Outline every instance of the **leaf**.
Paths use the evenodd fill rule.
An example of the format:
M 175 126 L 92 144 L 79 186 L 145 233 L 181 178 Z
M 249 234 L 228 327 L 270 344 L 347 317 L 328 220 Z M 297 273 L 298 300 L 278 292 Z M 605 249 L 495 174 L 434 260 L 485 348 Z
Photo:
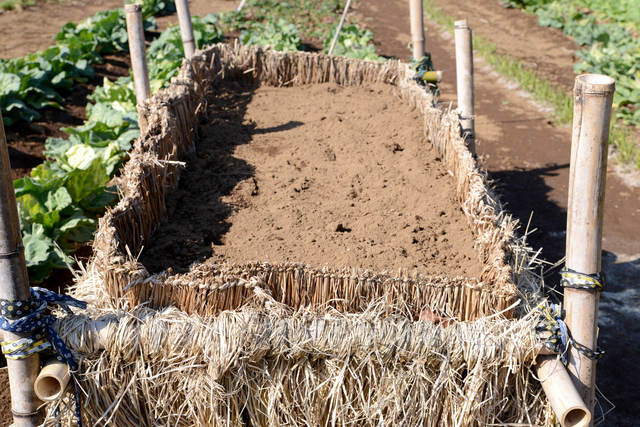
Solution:
M 102 103 L 98 103 L 92 107 L 90 116 L 88 122 L 102 123 L 108 127 L 112 127 L 121 126 L 123 123 L 123 115 L 121 111 L 116 110 L 112 108 L 106 104 Z
M 84 209 L 92 211 L 101 211 L 107 206 L 111 204 L 118 199 L 117 189 L 114 185 L 110 187 L 106 188 L 101 191 L 93 192 L 86 197 L 86 198 L 82 200 L 81 205 Z
M 76 169 L 68 174 L 65 185 L 73 201 L 78 202 L 94 191 L 105 185 L 109 181 L 110 177 L 106 172 L 106 168 L 102 165 L 102 159 L 96 158 L 86 170 Z
M 44 235 L 44 229 L 39 230 L 34 234 L 25 234 L 23 237 L 23 243 L 25 250 L 25 256 L 27 267 L 37 265 L 46 262 L 49 257 L 49 253 L 54 246 L 53 244 L 53 240 Z
M 8 73 L 0 73 L 0 95 L 5 95 L 11 92 L 16 92 L 20 90 L 21 82 L 20 77 L 14 74 Z
M 76 213 L 62 224 L 60 228 L 61 237 L 67 240 L 78 242 L 86 242 L 92 240 L 96 229 L 96 221 L 83 215 L 80 213 Z
M 33 222 L 37 215 L 46 213 L 46 209 L 34 195 L 29 193 L 26 193 L 17 198 L 17 201 L 19 208 L 22 212 L 24 218 Z
M 65 187 L 61 187 L 54 192 L 49 192 L 47 196 L 47 200 L 44 205 L 51 211 L 58 211 L 62 210 L 73 203 L 70 195 Z
M 44 213 L 38 213 L 32 217 L 32 221 L 36 223 L 44 225 L 45 230 L 50 230 L 54 229 L 57 224 L 60 220 L 60 212 L 56 210 Z
M 71 147 L 65 154 L 67 161 L 68 165 L 76 169 L 84 170 L 88 169 L 96 158 L 96 154 L 92 147 L 87 145 L 83 145 L 79 144 Z

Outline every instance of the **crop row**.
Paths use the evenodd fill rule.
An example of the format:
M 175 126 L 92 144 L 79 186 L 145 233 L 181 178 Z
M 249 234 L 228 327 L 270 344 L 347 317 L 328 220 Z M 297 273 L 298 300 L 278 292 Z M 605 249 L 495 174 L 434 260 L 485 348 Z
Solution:
M 137 116 L 134 84 L 131 77 L 120 77 L 114 82 L 107 80 L 90 95 L 86 110 L 87 119 L 82 126 L 62 128 L 69 138 L 49 138 L 45 144 L 46 161 L 32 170 L 31 175 L 14 181 L 30 281 L 37 282 L 47 277 L 52 269 L 63 268 L 72 263 L 70 255 L 80 244 L 92 240 L 99 216 L 118 199 L 117 187 L 109 184 L 127 158 L 127 152 L 140 132 Z M 48 106 L 59 107 L 62 100 L 61 91 L 69 90 L 75 81 L 82 81 L 93 76 L 91 64 L 101 61 L 100 54 L 128 50 L 126 24 L 123 8 L 101 12 L 77 25 L 68 23 L 56 37 L 56 46 L 26 57 L 5 61 L 0 66 L 0 79 L 13 79 L 21 81 L 0 95 L 3 116 L 7 125 L 16 120 L 35 120 L 38 116 L 38 109 Z M 271 5 L 264 1 L 248 1 L 246 10 L 193 18 L 194 35 L 199 48 L 223 40 L 221 27 L 231 30 L 242 30 L 241 41 L 246 44 L 271 45 L 280 50 L 299 50 L 303 48 L 301 36 L 319 38 L 327 46 L 332 34 L 319 32 L 336 26 L 331 22 L 339 8 L 327 7 L 330 2 L 302 1 L 294 5 L 282 3 Z M 164 87 L 177 72 L 184 56 L 179 27 L 172 27 L 163 32 L 146 50 L 152 93 Z M 371 41 L 374 34 L 352 23 L 344 29 L 335 52 L 352 57 L 379 59 Z M 173 4 L 155 0 L 142 4 L 146 29 L 156 25 L 152 15 L 173 10 Z M 295 19 L 294 11 L 303 11 L 309 19 Z M 314 6 L 315 14 L 299 7 Z M 257 14 L 262 10 L 269 10 L 264 15 Z

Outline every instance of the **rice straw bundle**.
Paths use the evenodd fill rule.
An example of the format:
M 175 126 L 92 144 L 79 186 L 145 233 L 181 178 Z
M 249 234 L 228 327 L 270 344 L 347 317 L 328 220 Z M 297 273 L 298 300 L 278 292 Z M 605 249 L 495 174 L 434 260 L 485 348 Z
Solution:
M 342 314 L 331 308 L 316 310 L 302 308 L 295 310 L 273 299 L 256 278 L 247 305 L 206 319 L 171 307 L 158 311 L 141 307 L 129 313 L 95 305 L 83 315 L 65 317 L 58 325 L 59 334 L 82 358 L 81 385 L 87 394 L 84 414 L 89 425 L 174 425 L 231 426 L 332 425 L 475 426 L 505 423 L 546 424 L 550 416 L 540 387 L 530 370 L 539 344 L 533 328 L 538 319 L 530 313 L 517 321 L 498 316 L 447 325 L 412 320 L 409 313 L 394 309 L 381 301 L 358 313 Z M 88 333 L 95 318 L 110 322 L 106 350 L 100 352 L 96 334 Z M 80 282 L 75 296 L 95 297 L 90 283 Z

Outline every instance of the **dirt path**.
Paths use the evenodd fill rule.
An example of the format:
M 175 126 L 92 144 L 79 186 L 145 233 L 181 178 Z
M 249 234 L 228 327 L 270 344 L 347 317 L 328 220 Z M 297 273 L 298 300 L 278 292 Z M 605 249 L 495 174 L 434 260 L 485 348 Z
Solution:
M 29 53 L 45 49 L 54 43 L 53 38 L 60 30 L 62 26 L 69 22 L 77 23 L 99 11 L 119 7 L 123 4 L 122 0 L 89 0 L 84 2 L 68 1 L 61 3 L 43 3 L 27 8 L 22 11 L 7 11 L 0 15 L 0 37 L 3 41 L 0 51 L 0 58 L 6 59 L 24 56 Z
M 475 60 L 476 132 L 480 142 L 478 152 L 483 155 L 485 166 L 496 181 L 509 210 L 525 224 L 533 211 L 532 228 L 538 229 L 528 240 L 534 248 L 542 247 L 547 260 L 556 262 L 564 256 L 567 190 L 571 139 L 570 129 L 549 126 L 544 110 L 534 103 L 512 82 L 505 81 L 481 60 Z M 640 286 L 640 191 L 625 185 L 610 171 L 607 181 L 604 235 L 603 271 L 608 280 L 606 291 L 602 294 L 600 312 L 600 344 L 608 353 L 598 365 L 598 387 L 618 407 L 606 417 L 605 426 L 632 426 L 640 410 L 640 393 L 634 385 L 640 381 L 640 373 L 637 368 L 639 358 L 635 350 L 640 342 L 640 296 L 637 291 Z M 475 34 L 480 34 L 497 44 L 499 51 L 523 58 L 526 64 L 537 64 L 540 71 L 551 80 L 568 89 L 572 88 L 574 76 L 571 68 L 575 44 L 553 29 L 538 27 L 535 17 L 525 15 L 520 11 L 503 9 L 498 1 L 439 0 L 438 5 L 457 19 L 467 19 Z M 408 0 L 372 0 L 361 4 L 358 12 L 375 19 L 367 24 L 374 31 L 380 54 L 409 59 L 410 53 L 406 47 L 410 39 L 409 31 Z M 452 37 L 429 21 L 426 33 L 426 49 L 431 52 L 436 68 L 446 70 L 444 83 L 440 85 L 443 102 L 456 104 L 454 47 Z M 557 273 L 547 279 L 548 286 L 558 282 Z M 612 407 L 601 399 L 605 411 Z

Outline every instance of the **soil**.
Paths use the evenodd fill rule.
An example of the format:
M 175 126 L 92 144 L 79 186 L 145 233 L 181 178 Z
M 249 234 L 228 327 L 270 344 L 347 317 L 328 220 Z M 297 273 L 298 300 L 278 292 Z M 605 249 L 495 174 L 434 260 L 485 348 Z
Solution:
M 8 372 L 6 368 L 0 368 L 0 427 L 7 427 L 12 424 L 13 420 L 11 410 L 11 399 L 10 394 Z
M 467 221 L 456 201 L 454 180 L 424 138 L 419 112 L 398 99 L 382 84 L 345 88 L 332 83 L 292 88 L 244 88 L 229 86 L 219 96 L 209 100 L 208 122 L 199 129 L 204 136 L 196 143 L 196 152 L 185 160 L 187 165 L 177 189 L 167 200 L 168 219 L 156 231 L 149 247 L 142 255 L 141 262 L 154 273 L 169 267 L 178 272 L 185 272 L 190 264 L 205 257 L 237 263 L 257 260 L 302 262 L 317 267 L 355 267 L 376 270 L 418 269 L 421 273 L 451 277 L 459 276 L 478 277 L 482 268 Z
M 526 225 L 533 211 L 530 229 L 536 229 L 527 239 L 532 247 L 543 248 L 543 257 L 554 264 L 564 256 L 570 136 L 570 129 L 550 126 L 548 116 L 549 112 L 529 99 L 516 84 L 501 78 L 481 60 L 476 60 L 476 130 L 479 140 L 478 152 L 483 154 L 483 161 L 502 193 L 502 199 L 512 213 Z M 607 288 L 601 297 L 599 321 L 599 341 L 608 353 L 598 364 L 598 387 L 616 407 L 600 426 L 635 426 L 640 409 L 640 391 L 634 385 L 640 383 L 639 356 L 635 350 L 640 344 L 640 227 L 636 224 L 640 211 L 640 190 L 628 187 L 609 169 L 606 193 L 603 264 L 603 271 L 607 279 Z M 498 0 L 436 0 L 437 5 L 457 19 L 467 19 L 475 34 L 496 43 L 499 52 L 519 58 L 568 91 L 573 85 L 574 76 L 571 66 L 575 57 L 576 44 L 555 29 L 538 27 L 537 18 L 513 9 L 504 9 Z M 54 6 L 42 5 L 22 13 L 8 12 L 0 16 L 5 43 L 0 49 L 0 57 L 20 56 L 48 46 L 62 24 L 69 20 L 79 20 L 94 13 L 93 1 L 60 7 L 63 22 L 55 23 Z M 408 0 L 368 0 L 352 6 L 360 14 L 374 19 L 365 23 L 374 31 L 378 54 L 408 60 L 410 53 L 406 46 L 410 40 Z M 455 64 L 452 38 L 432 22 L 427 22 L 426 49 L 432 53 L 436 68 L 444 70 L 444 82 L 440 84 L 443 103 L 456 105 Z M 0 426 L 10 424 L 10 413 L 7 405 L 0 405 Z M 548 269 L 547 284 L 551 286 L 558 282 L 557 269 Z M 195 0 L 215 7 L 226 2 L 232 9 L 237 3 L 225 1 Z M 603 412 L 608 411 L 613 406 L 600 398 Z M 0 389 L 0 395 L 8 395 L 8 386 Z M 103 8 L 114 7 L 105 0 Z M 33 19 L 27 28 L 26 19 Z

